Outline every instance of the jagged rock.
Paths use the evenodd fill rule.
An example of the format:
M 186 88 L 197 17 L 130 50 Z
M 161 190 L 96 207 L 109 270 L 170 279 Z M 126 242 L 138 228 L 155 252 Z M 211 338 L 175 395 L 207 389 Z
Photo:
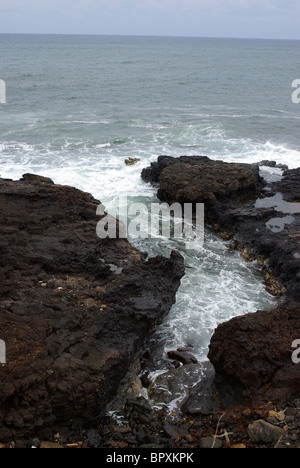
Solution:
M 158 161 L 157 166 L 153 165 L 150 170 L 145 170 L 142 174 L 144 180 L 159 182 L 160 186 L 158 197 L 162 200 L 180 202 L 180 203 L 214 201 L 233 193 L 249 189 L 253 189 L 257 184 L 259 180 L 258 167 L 246 164 L 226 163 L 219 161 L 214 161 L 204 157 L 184 157 L 173 160 L 165 157 L 160 157 Z
M 173 251 L 170 258 L 156 257 L 148 261 L 125 240 L 97 239 L 96 232 L 98 202 L 90 195 L 70 187 L 56 186 L 51 180 L 27 175 L 19 182 L 0 180 L 0 339 L 6 342 L 7 364 L 0 367 L 0 440 L 4 442 L 14 437 L 20 439 L 37 435 L 42 439 L 51 437 L 51 429 L 58 433 L 61 425 L 68 427 L 89 424 L 101 415 L 108 401 L 112 399 L 136 354 L 141 348 L 146 337 L 171 308 L 184 271 L 183 258 Z M 111 271 L 110 264 L 123 268 L 119 275 Z
M 44 183 L 54 185 L 54 184 L 53 180 L 49 178 L 36 175 L 32 174 L 24 174 L 22 177 L 21 181 L 23 182 L 27 182 L 31 184 L 35 184 L 39 185 L 42 183 Z
M 159 156 L 157 162 L 151 163 L 151 166 L 143 169 L 142 174 L 142 178 L 145 182 L 156 183 L 160 183 L 160 177 L 164 169 L 170 166 L 177 165 L 181 165 L 185 163 L 185 161 L 190 165 L 197 164 L 205 162 L 209 162 L 211 161 L 208 157 L 204 156 L 193 156 L 191 157 L 183 156 L 179 158 L 175 158 L 168 156 Z
M 139 158 L 130 158 L 132 157 L 129 158 L 125 160 L 125 164 L 128 166 L 131 166 L 136 164 L 141 161 L 140 160 Z
M 242 317 L 238 317 L 218 327 L 211 341 L 209 357 L 217 372 L 223 378 L 237 391 L 244 390 L 244 395 L 254 400 L 261 399 L 283 402 L 300 394 L 300 366 L 292 362 L 292 343 L 300 337 L 300 169 L 284 171 L 282 180 L 267 185 L 259 175 L 259 165 L 237 164 L 229 164 L 202 157 L 189 157 L 173 158 L 164 156 L 144 170 L 142 176 L 146 181 L 159 184 L 158 197 L 166 202 L 205 202 L 205 220 L 221 233 L 223 238 L 231 238 L 247 260 L 252 261 L 257 259 L 263 267 L 268 290 L 275 294 L 285 295 L 284 301 L 275 311 L 261 311 Z M 280 229 L 271 229 L 274 224 L 280 224 Z
M 292 363 L 292 344 L 300 335 L 299 303 L 292 305 L 283 305 L 273 311 L 262 311 L 235 318 L 219 326 L 211 340 L 209 357 L 217 372 L 230 378 L 239 383 L 243 386 L 245 394 L 254 395 L 256 399 L 263 397 L 267 400 L 285 402 L 299 394 L 300 382 L 300 366 Z

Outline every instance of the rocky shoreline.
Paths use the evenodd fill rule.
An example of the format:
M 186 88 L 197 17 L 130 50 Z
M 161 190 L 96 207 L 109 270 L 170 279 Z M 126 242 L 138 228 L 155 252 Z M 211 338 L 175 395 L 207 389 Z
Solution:
M 235 404 L 220 407 L 218 402 L 214 410 L 234 414 L 236 419 L 243 419 L 242 414 L 248 414 L 243 423 L 243 431 L 248 433 L 248 426 L 252 424 L 253 411 L 271 411 L 275 407 L 297 416 L 297 408 L 300 391 L 300 366 L 292 361 L 293 343 L 300 335 L 300 169 L 290 170 L 273 162 L 265 161 L 259 164 L 234 164 L 213 161 L 206 157 L 186 157 L 176 158 L 162 156 L 141 174 L 145 182 L 150 182 L 158 188 L 158 196 L 162 201 L 186 203 L 205 203 L 206 222 L 241 251 L 246 261 L 257 260 L 261 265 L 268 290 L 278 297 L 278 307 L 273 311 L 261 311 L 234 319 L 219 326 L 211 340 L 209 358 L 216 370 L 215 387 L 220 398 L 226 401 L 229 392 L 238 397 Z M 203 417 L 203 394 L 208 391 L 209 404 L 214 404 L 213 388 L 203 380 L 191 393 L 188 403 L 181 408 L 194 416 Z M 295 432 L 292 436 L 295 447 L 300 445 L 299 422 L 297 419 L 292 426 Z M 291 446 L 286 433 L 284 446 Z
M 264 272 L 267 288 L 280 298 L 278 308 L 272 312 L 262 311 L 236 318 L 218 327 L 211 341 L 209 358 L 214 367 L 208 366 L 206 377 L 189 392 L 180 416 L 153 409 L 143 397 L 122 390 L 123 408 L 121 422 L 103 413 L 135 359 L 141 352 L 148 336 L 171 308 L 184 271 L 183 258 L 173 251 L 170 259 L 159 257 L 148 261 L 125 240 L 101 241 L 95 237 L 97 200 L 75 189 L 57 186 L 49 179 L 27 175 L 19 182 L 0 180 L 0 210 L 2 217 L 0 251 L 0 338 L 7 343 L 7 365 L 0 367 L 0 379 L 4 383 L 0 397 L 0 441 L 4 446 L 54 448 L 110 448 L 114 449 L 141 448 L 211 448 L 300 447 L 300 366 L 292 362 L 293 340 L 300 340 L 300 208 L 300 169 L 291 171 L 264 161 L 263 167 L 273 167 L 283 174 L 275 181 L 265 181 L 258 165 L 230 164 L 199 157 L 174 158 L 162 156 L 142 173 L 143 180 L 157 185 L 159 198 L 163 201 L 205 203 L 206 221 L 241 251 L 247 261 L 258 260 Z M 174 370 L 174 378 L 187 376 L 197 364 L 186 350 L 176 350 L 171 357 L 178 360 L 178 371 Z M 141 362 L 147 361 L 147 351 Z
M 271 312 L 261 311 L 243 317 L 239 317 L 219 326 L 211 341 L 209 358 L 216 370 L 231 386 L 239 388 L 245 396 L 253 401 L 271 401 L 283 404 L 300 395 L 300 367 L 292 363 L 292 344 L 300 335 L 300 169 L 292 170 L 281 168 L 283 172 L 276 182 L 267 182 L 260 174 L 260 166 L 213 161 L 206 157 L 189 157 L 173 158 L 161 156 L 151 167 L 144 170 L 142 176 L 144 180 L 158 185 L 158 196 L 162 201 L 179 202 L 205 203 L 206 219 L 225 239 L 232 239 L 248 261 L 257 259 L 263 268 L 268 288 L 276 294 L 281 294 L 282 298 L 277 309 Z M 276 168 L 276 163 L 264 162 L 260 165 L 266 167 L 271 166 Z
M 50 179 L 25 174 L 19 182 L 0 179 L 0 212 L 1 216 L 0 235 L 0 338 L 6 343 L 6 363 L 0 366 L 0 442 L 5 443 L 37 437 L 47 440 L 62 429 L 70 433 L 78 428 L 95 424 L 118 389 L 119 385 L 147 337 L 171 308 L 184 271 L 184 263 L 180 254 L 173 251 L 170 258 L 156 257 L 148 261 L 125 240 L 97 239 L 96 226 L 100 219 L 95 215 L 99 203 L 89 195 L 73 188 L 54 185 Z

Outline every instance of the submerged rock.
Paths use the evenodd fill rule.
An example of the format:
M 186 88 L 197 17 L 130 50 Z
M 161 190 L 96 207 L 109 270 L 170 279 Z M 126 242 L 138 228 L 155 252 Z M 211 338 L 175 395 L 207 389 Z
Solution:
M 198 362 L 197 358 L 190 353 L 185 350 L 181 350 L 179 349 L 175 351 L 169 351 L 168 353 L 168 357 L 173 360 L 181 362 L 184 365 L 190 364 L 192 363 L 197 364 Z
M 6 343 L 7 364 L 0 367 L 0 441 L 37 435 L 47 438 L 62 425 L 68 427 L 89 424 L 98 417 L 115 394 L 135 355 L 141 348 L 145 339 L 171 308 L 184 271 L 182 255 L 173 252 L 170 258 L 156 257 L 148 261 L 125 240 L 97 239 L 96 232 L 98 202 L 90 195 L 70 187 L 56 186 L 51 180 L 28 175 L 18 182 L 0 180 L 0 339 Z M 117 276 L 109 265 L 114 265 L 120 269 Z
M 126 167 L 127 166 L 131 166 L 136 164 L 141 161 L 139 158 L 133 158 L 131 157 L 125 160 Z

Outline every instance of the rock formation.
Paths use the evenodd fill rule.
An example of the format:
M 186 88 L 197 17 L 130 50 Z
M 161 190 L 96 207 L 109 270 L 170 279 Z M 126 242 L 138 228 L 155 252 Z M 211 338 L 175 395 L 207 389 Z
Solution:
M 300 395 L 300 366 L 292 362 L 292 343 L 300 337 L 300 170 L 285 170 L 281 181 L 267 184 L 259 175 L 259 165 L 231 164 L 211 160 L 205 157 L 189 157 L 173 158 L 162 156 L 151 167 L 144 170 L 142 176 L 144 180 L 159 185 L 158 196 L 161 200 L 171 202 L 198 202 L 205 203 L 206 220 L 227 239 L 233 239 L 236 245 L 243 253 L 247 260 L 257 259 L 262 266 L 269 291 L 283 295 L 280 306 L 272 312 L 262 311 L 236 318 L 218 327 L 211 341 L 209 357 L 218 374 L 227 380 L 234 387 L 238 387 L 246 396 L 256 400 L 278 401 L 282 402 Z
M 153 164 L 152 167 L 144 170 L 142 176 L 145 181 L 155 182 L 159 182 L 159 188 L 158 197 L 164 201 L 175 201 L 181 203 L 200 203 L 207 202 L 212 203 L 236 192 L 254 190 L 259 181 L 258 166 L 255 171 L 252 165 L 242 164 L 224 163 L 220 161 L 213 161 L 206 157 L 183 157 L 176 159 L 168 157 L 160 157 L 157 164 Z
M 89 195 L 70 187 L 56 186 L 50 179 L 27 175 L 17 182 L 0 179 L 0 339 L 6 343 L 7 364 L 0 367 L 0 442 L 37 435 L 47 437 L 61 425 L 70 426 L 89 424 L 100 416 L 106 405 L 116 392 L 120 382 L 146 338 L 172 306 L 184 271 L 183 258 L 173 251 L 170 259 L 158 257 L 148 261 L 125 240 L 97 239 L 96 232 L 98 202 Z

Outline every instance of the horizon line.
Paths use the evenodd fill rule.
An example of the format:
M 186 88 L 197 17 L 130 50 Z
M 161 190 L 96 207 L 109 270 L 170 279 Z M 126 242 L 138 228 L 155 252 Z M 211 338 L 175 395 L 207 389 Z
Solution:
M 0 32 L 0 36 L 8 35 L 37 36 L 71 36 L 94 37 L 116 37 L 157 38 L 167 38 L 190 39 L 212 39 L 235 40 L 251 40 L 280 41 L 295 41 L 299 43 L 300 39 L 282 38 L 273 38 L 251 37 L 240 37 L 234 36 L 230 37 L 220 36 L 203 36 L 173 35 L 139 34 L 116 34 L 76 33 L 39 33 L 35 32 L 31 33 L 25 32 Z

